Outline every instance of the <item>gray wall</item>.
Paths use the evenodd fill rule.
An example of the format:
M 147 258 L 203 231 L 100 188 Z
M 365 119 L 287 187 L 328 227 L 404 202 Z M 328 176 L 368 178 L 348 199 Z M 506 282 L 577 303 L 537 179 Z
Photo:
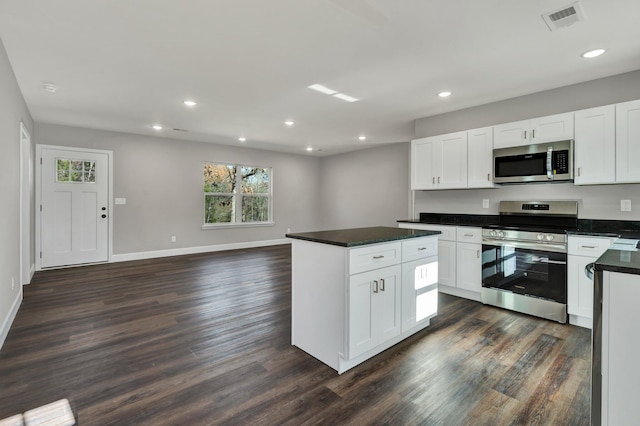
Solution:
M 322 158 L 321 164 L 322 200 L 321 210 L 322 214 L 321 225 L 322 229 L 334 229 L 373 226 L 377 225 L 396 226 L 396 221 L 409 216 L 409 143 L 400 143 Z
M 113 205 L 113 254 L 125 254 L 159 250 L 282 239 L 289 227 L 292 232 L 316 230 L 319 222 L 320 160 L 311 156 L 287 154 L 238 147 L 186 141 L 38 123 L 35 127 L 35 139 L 41 144 L 113 150 L 114 197 L 127 198 L 127 205 Z M 203 166 L 206 161 L 268 166 L 274 167 L 274 216 L 275 226 L 230 228 L 202 230 L 203 216 Z M 172 235 L 177 237 L 177 243 L 169 242 Z
M 0 191 L 4 200 L 0 209 L 0 333 L 1 335 L 12 306 L 20 294 L 20 146 L 20 122 L 23 121 L 33 138 L 33 126 L 31 117 L 18 86 L 4 47 L 0 40 Z M 12 277 L 15 281 L 15 288 L 11 290 L 11 283 Z
M 616 103 L 640 98 L 640 70 L 632 72 L 573 85 L 467 109 L 416 120 L 415 125 L 416 137 L 423 137 L 482 127 L 497 124 Z M 414 218 L 421 212 L 490 214 L 497 214 L 499 200 L 541 199 L 546 200 L 566 199 L 579 201 L 579 214 L 580 218 L 640 220 L 640 184 L 616 185 L 576 186 L 569 184 L 533 184 L 529 185 L 503 186 L 497 189 L 437 191 L 415 191 Z M 620 199 L 632 199 L 633 212 L 620 212 Z M 490 199 L 490 209 L 482 209 L 482 199 Z

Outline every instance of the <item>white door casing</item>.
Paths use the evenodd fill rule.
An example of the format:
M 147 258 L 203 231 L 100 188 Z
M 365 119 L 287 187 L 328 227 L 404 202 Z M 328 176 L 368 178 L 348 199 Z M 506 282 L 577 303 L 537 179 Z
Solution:
M 111 152 L 107 151 L 37 145 L 37 168 L 37 242 L 36 269 L 51 268 L 92 263 L 108 262 L 109 258 L 111 172 Z
M 30 135 L 25 125 L 21 121 L 20 126 L 20 282 L 22 285 L 31 283 L 31 220 L 33 185 L 32 171 L 31 140 Z

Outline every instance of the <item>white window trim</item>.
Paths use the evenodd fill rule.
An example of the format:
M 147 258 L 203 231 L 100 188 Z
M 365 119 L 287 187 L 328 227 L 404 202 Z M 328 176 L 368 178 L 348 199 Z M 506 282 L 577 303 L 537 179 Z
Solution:
M 204 223 L 201 227 L 202 230 L 218 229 L 225 228 L 254 227 L 266 227 L 275 226 L 273 207 L 273 179 L 274 171 L 272 166 L 264 166 L 241 164 L 208 161 L 204 164 L 225 165 L 232 165 L 237 168 L 246 167 L 269 169 L 269 194 L 255 194 L 255 196 L 260 196 L 267 197 L 269 202 L 269 220 L 262 222 L 239 222 L 237 220 L 242 218 L 242 208 L 236 210 L 236 222 L 212 223 L 213 224 Z M 206 195 L 230 196 L 240 200 L 240 206 L 242 203 L 243 193 L 203 193 L 203 203 Z M 242 182 L 241 173 L 236 173 L 236 188 L 241 188 Z M 250 193 L 248 196 L 252 196 Z

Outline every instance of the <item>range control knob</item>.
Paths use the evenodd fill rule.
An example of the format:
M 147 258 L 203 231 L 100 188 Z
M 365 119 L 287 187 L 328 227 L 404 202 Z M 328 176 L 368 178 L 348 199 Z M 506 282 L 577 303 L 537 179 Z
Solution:
M 498 233 L 499 237 L 504 238 L 506 234 L 505 233 L 504 231 L 499 231 Z
M 489 234 L 491 237 L 495 237 L 497 234 L 495 230 L 491 230 L 490 229 Z
M 537 234 L 536 238 L 539 240 L 541 240 L 545 239 L 545 235 L 541 233 Z
M 554 235 L 550 234 L 547 234 L 545 237 L 546 240 L 548 241 L 552 241 L 554 239 Z

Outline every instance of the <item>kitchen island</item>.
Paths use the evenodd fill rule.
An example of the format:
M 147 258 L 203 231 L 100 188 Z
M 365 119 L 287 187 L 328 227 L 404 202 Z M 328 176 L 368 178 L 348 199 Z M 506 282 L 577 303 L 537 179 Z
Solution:
M 363 362 L 429 325 L 429 320 L 437 314 L 437 287 L 438 269 L 437 252 L 439 232 L 385 227 L 369 227 L 326 231 L 286 234 L 292 241 L 292 344 L 341 373 Z
M 636 328 L 640 322 L 640 311 L 637 304 L 640 299 L 640 253 L 638 240 L 619 239 L 595 263 L 592 362 L 592 425 L 626 425 L 637 424 L 637 402 L 640 398 L 640 371 L 636 365 L 640 356 L 640 339 Z

